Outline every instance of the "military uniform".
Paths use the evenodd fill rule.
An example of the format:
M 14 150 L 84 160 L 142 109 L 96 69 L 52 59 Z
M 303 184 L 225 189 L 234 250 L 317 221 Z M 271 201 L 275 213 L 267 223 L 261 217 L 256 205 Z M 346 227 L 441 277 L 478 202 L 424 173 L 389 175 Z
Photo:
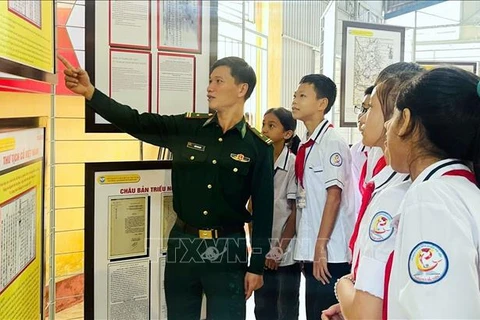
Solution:
M 273 206 L 273 150 L 270 140 L 248 125 L 243 119 L 224 134 L 215 115 L 192 113 L 170 116 L 147 113 L 140 114 L 126 105 L 119 104 L 96 89 L 93 96 L 88 103 L 97 113 L 122 130 L 143 141 L 170 149 L 173 155 L 172 182 L 174 208 L 179 218 L 170 235 L 165 276 L 165 288 L 169 319 L 199 319 L 202 291 L 207 295 L 207 310 L 209 319 L 245 319 L 244 275 L 246 271 L 257 274 L 262 274 L 272 228 Z M 243 224 L 253 219 L 252 255 L 248 268 Z M 246 210 L 245 205 L 251 195 L 253 206 L 253 216 Z

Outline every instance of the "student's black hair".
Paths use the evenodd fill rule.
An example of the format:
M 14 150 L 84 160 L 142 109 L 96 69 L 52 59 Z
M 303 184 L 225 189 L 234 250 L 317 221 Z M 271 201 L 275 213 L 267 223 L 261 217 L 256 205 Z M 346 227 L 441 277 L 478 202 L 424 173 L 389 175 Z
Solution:
M 376 80 L 375 81 L 374 86 L 376 86 L 380 83 L 386 80 L 390 77 L 397 75 L 400 73 L 405 72 L 417 72 L 417 73 L 425 71 L 423 67 L 416 63 L 410 62 L 397 62 L 386 67 L 380 72 Z
M 368 87 L 367 87 L 364 92 L 364 95 L 371 95 L 373 91 L 373 90 L 375 87 L 376 86 L 372 85 Z
M 285 131 L 292 130 L 293 134 L 291 138 L 285 141 L 288 148 L 295 154 L 297 153 L 298 147 L 300 143 L 300 139 L 295 133 L 296 128 L 297 124 L 297 120 L 293 119 L 292 112 L 282 107 L 278 108 L 271 108 L 266 111 L 264 115 L 272 113 L 277 117 L 283 127 Z
M 218 67 L 222 66 L 226 66 L 230 68 L 230 73 L 235 80 L 236 85 L 237 84 L 245 83 L 249 86 L 245 95 L 245 101 L 250 97 L 256 85 L 256 76 L 255 72 L 251 66 L 243 59 L 238 57 L 230 56 L 218 60 L 214 63 L 210 69 L 210 74 Z
M 467 71 L 453 67 L 440 67 L 431 70 L 419 76 L 404 87 L 397 98 L 396 105 L 397 109 L 402 111 L 406 108 L 410 109 L 412 122 L 404 136 L 410 135 L 416 130 L 420 135 L 420 143 L 425 147 L 428 154 L 441 158 L 455 158 L 472 163 L 478 183 L 480 183 L 480 98 L 478 90 L 479 77 Z
M 327 98 L 328 102 L 327 106 L 324 112 L 325 115 L 330 111 L 335 101 L 337 93 L 337 88 L 334 82 L 328 77 L 324 75 L 318 74 L 310 74 L 305 76 L 300 80 L 299 84 L 312 84 L 316 93 L 316 99 Z

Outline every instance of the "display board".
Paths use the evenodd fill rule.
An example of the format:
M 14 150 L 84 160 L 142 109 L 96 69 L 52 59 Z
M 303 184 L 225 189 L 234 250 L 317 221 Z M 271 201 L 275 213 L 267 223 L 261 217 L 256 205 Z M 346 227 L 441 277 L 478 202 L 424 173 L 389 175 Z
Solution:
M 416 62 L 427 70 L 430 70 L 436 67 L 443 66 L 452 66 L 460 68 L 473 73 L 477 75 L 477 63 L 475 62 L 465 62 L 445 61 L 418 61 Z
M 6 1 L 0 1 L 0 72 L 3 72 L 31 79 L 53 83 L 55 82 L 54 69 L 54 2 L 35 0 L 31 1 L 23 0 L 10 0 Z
M 364 90 L 373 84 L 380 71 L 389 65 L 404 60 L 404 48 L 405 28 L 385 25 L 364 23 L 348 21 L 343 21 L 342 44 L 341 82 L 340 103 L 340 127 L 357 127 L 357 116 L 354 112 L 354 105 L 360 105 L 363 98 Z
M 205 92 L 208 85 L 209 65 L 209 12 L 209 2 L 186 0 L 181 1 L 169 0 L 165 1 L 149 0 L 110 0 L 106 1 L 86 1 L 85 6 L 85 67 L 95 87 L 121 103 L 129 105 L 141 112 L 151 112 L 165 114 L 180 114 L 186 112 L 208 112 L 208 106 Z M 87 107 L 85 121 L 86 132 L 120 132 L 117 128 Z
M 34 128 L 30 129 L 16 129 L 0 133 L 0 319 L 43 319 L 42 302 L 43 280 L 43 241 L 44 179 L 44 141 L 45 137 L 44 128 Z
M 85 168 L 85 290 L 84 315 L 85 319 L 167 319 L 166 306 L 163 290 L 163 272 L 165 264 L 168 235 L 176 220 L 176 215 L 173 209 L 171 178 L 171 161 L 144 161 L 140 162 L 86 163 Z

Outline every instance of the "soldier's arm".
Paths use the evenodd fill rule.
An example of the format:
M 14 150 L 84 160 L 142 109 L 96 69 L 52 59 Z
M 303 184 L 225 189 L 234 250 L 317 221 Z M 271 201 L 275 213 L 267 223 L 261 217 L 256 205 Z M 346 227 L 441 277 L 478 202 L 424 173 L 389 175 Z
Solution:
M 140 113 L 136 110 L 126 105 L 121 104 L 110 98 L 96 88 L 91 99 L 87 101 L 87 105 L 104 118 L 123 131 L 143 141 L 156 145 L 170 148 L 172 137 L 178 136 L 179 131 L 185 117 L 185 115 L 169 116 L 163 116 L 151 113 Z
M 264 153 L 259 155 L 259 159 L 255 166 L 252 179 L 252 199 L 253 215 L 252 254 L 248 271 L 257 274 L 263 274 L 266 256 L 270 249 L 270 245 L 269 240 L 271 237 L 273 217 L 273 199 L 274 195 L 273 176 L 273 147 L 270 145 L 264 148 Z

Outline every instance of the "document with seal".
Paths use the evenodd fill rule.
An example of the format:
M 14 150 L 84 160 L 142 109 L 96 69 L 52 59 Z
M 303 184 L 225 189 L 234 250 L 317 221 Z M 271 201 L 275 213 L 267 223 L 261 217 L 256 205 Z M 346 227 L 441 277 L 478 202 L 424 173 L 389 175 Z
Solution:
M 147 236 L 148 220 L 149 210 L 148 195 L 142 195 L 140 196 L 109 197 L 109 225 L 108 229 L 109 237 L 108 259 L 119 259 L 123 258 L 148 256 Z

